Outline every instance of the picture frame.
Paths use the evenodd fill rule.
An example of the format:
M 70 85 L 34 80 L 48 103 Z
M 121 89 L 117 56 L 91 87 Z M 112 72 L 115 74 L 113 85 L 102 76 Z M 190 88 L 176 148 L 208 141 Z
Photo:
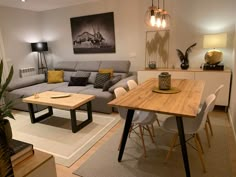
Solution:
M 109 12 L 107 13 L 97 14 L 93 15 L 77 17 L 70 18 L 72 36 L 73 46 L 73 50 L 75 54 L 94 53 L 115 53 L 116 50 L 115 45 L 115 39 L 114 18 L 114 14 L 113 12 Z
M 169 47 L 169 40 L 170 34 L 169 30 L 159 30 L 157 31 L 147 31 L 146 34 L 145 53 L 145 68 L 155 69 L 156 67 L 159 68 L 168 68 Z

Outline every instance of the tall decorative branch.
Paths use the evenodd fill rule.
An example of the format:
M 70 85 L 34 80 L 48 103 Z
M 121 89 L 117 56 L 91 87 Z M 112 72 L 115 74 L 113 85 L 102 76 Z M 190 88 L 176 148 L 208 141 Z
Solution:
M 188 64 L 189 62 L 189 57 L 188 59 L 189 55 L 190 51 L 191 52 L 193 47 L 197 45 L 197 43 L 195 43 L 193 44 L 186 49 L 185 54 L 179 49 L 176 49 L 178 57 L 179 57 L 181 63 L 183 63 Z

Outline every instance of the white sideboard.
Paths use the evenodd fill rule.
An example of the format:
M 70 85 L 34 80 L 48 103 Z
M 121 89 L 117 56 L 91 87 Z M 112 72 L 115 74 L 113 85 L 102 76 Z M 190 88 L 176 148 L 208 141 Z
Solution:
M 158 75 L 162 72 L 168 72 L 171 74 L 171 78 L 174 79 L 186 79 L 201 80 L 205 80 L 205 86 L 202 98 L 203 102 L 207 96 L 212 93 L 222 84 L 224 84 L 223 88 L 220 92 L 218 97 L 216 101 L 216 105 L 228 107 L 231 81 L 231 71 L 230 69 L 226 69 L 223 71 L 204 70 L 200 69 L 190 69 L 186 70 L 176 69 L 153 69 L 155 70 L 148 69 L 144 69 L 146 70 L 142 70 L 138 71 L 138 83 L 141 83 L 145 81 L 150 78 L 158 78 Z

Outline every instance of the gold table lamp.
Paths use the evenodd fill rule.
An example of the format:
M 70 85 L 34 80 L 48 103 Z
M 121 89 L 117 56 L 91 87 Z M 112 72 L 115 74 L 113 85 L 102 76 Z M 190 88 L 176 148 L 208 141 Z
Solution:
M 227 43 L 227 34 L 225 33 L 220 33 L 218 34 L 214 34 L 204 35 L 203 44 L 203 48 L 211 48 L 211 50 L 207 51 L 207 53 L 205 55 L 205 60 L 207 64 L 216 64 L 220 63 L 223 59 L 223 55 L 222 51 L 219 50 L 219 48 L 225 48 Z

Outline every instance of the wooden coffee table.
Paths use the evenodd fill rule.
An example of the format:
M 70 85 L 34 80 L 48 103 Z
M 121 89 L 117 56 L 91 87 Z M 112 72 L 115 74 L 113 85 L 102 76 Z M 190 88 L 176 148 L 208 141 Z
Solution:
M 47 118 L 53 115 L 53 111 L 52 107 L 61 109 L 68 110 L 70 111 L 72 132 L 75 133 L 87 125 L 91 122 L 92 122 L 92 106 L 91 101 L 96 97 L 93 95 L 79 94 L 71 93 L 59 92 L 51 91 L 48 91 L 40 93 L 36 96 L 32 96 L 24 98 L 23 101 L 24 102 L 28 104 L 29 114 L 30 112 L 31 123 L 35 123 Z M 76 118 L 76 109 L 85 104 L 86 104 L 87 106 L 87 113 L 88 119 L 77 125 Z M 48 112 L 36 118 L 34 112 L 33 108 L 33 104 L 43 105 L 48 106 Z

